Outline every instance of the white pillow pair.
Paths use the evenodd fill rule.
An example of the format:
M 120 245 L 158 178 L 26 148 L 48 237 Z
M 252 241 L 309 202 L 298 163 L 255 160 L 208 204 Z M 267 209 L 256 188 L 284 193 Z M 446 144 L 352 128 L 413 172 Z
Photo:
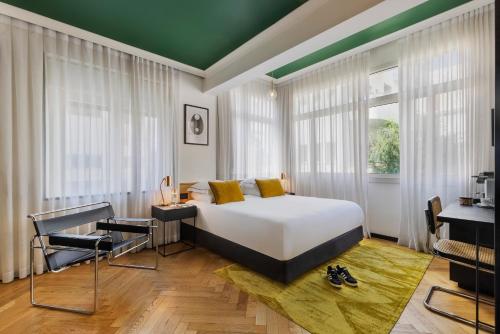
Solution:
M 191 198 L 194 200 L 202 202 L 212 203 L 214 200 L 213 194 L 207 181 L 205 182 L 199 182 L 192 185 L 191 186 L 188 190 L 191 194 Z

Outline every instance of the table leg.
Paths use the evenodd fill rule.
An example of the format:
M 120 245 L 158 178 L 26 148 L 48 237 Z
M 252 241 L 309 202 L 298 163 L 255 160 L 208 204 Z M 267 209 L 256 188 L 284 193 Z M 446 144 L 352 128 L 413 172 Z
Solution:
M 475 266 L 476 264 L 475 273 L 475 304 L 476 302 L 475 309 L 475 318 L 476 316 L 475 330 L 476 334 L 480 333 L 479 332 L 479 229 L 476 223 L 475 232 L 476 253 Z
M 193 235 L 193 248 L 197 247 L 196 246 L 196 217 L 193 217 L 193 228 L 194 226 Z
M 195 242 L 191 243 L 187 243 L 189 242 L 183 240 L 181 235 L 179 240 L 177 241 L 172 242 L 168 243 L 166 241 L 167 237 L 166 228 L 167 222 L 163 221 L 161 221 L 163 224 L 163 234 L 164 236 L 162 245 L 159 245 L 163 247 L 163 252 L 159 253 L 164 257 L 184 252 L 195 248 L 195 246 L 196 234 L 193 237 Z M 175 243 L 182 243 L 188 246 L 189 246 L 189 248 L 185 248 L 177 251 L 171 252 L 167 254 L 166 249 L 167 245 L 173 244 Z M 182 219 L 179 219 L 179 227 L 182 225 L 183 221 Z M 196 220 L 194 220 L 194 224 L 196 224 Z M 194 232 L 195 234 L 197 232 L 195 230 Z M 159 236 L 158 238 L 158 243 L 159 241 Z
M 161 256 L 165 257 L 166 255 L 166 222 L 163 222 L 163 230 L 164 234 L 163 245 L 163 255 Z

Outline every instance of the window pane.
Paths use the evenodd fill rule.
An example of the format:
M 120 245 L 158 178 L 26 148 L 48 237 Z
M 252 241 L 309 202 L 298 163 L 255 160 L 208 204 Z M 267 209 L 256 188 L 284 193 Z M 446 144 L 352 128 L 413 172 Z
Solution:
M 368 173 L 387 174 L 399 174 L 399 115 L 399 103 L 393 103 L 370 108 L 369 111 L 369 146 L 368 169 Z
M 371 74 L 369 79 L 370 91 L 370 98 L 373 98 L 396 93 L 398 92 L 398 67 L 394 67 L 386 70 L 381 71 Z
M 116 194 L 126 191 L 131 191 L 132 146 L 130 141 L 131 113 L 130 87 L 131 79 L 127 66 L 118 71 L 116 67 L 116 55 L 111 53 L 108 59 L 110 64 L 102 67 L 88 64 L 79 58 L 68 58 L 62 55 L 45 54 L 45 126 L 44 130 L 45 160 L 45 197 L 50 198 L 86 196 L 109 194 Z M 123 178 L 109 177 L 118 170 L 125 176 Z M 129 65 L 128 61 L 124 60 L 119 64 Z M 71 78 L 71 84 L 67 84 L 65 78 Z

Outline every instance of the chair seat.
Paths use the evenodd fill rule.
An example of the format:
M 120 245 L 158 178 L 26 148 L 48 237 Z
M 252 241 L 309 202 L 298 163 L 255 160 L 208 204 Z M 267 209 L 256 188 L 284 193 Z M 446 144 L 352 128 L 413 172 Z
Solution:
M 475 265 L 476 257 L 476 248 L 474 244 L 467 243 L 454 240 L 445 239 L 441 239 L 434 243 L 433 248 L 440 256 L 454 260 L 463 262 L 468 264 Z M 480 247 L 479 252 L 479 264 L 481 268 L 494 269 L 494 265 L 495 259 L 494 250 L 486 247 Z
M 140 235 L 131 238 L 125 239 L 118 241 L 113 242 L 112 244 L 112 248 L 108 250 L 112 251 L 115 251 L 121 248 L 126 247 L 133 244 L 134 242 L 138 241 L 147 237 L 147 235 Z
M 62 268 L 67 267 L 87 261 L 95 259 L 95 251 L 89 250 L 74 251 L 74 250 L 69 251 L 61 250 L 47 255 L 47 263 L 50 271 L 56 271 Z M 107 252 L 100 251 L 98 256 L 105 256 Z

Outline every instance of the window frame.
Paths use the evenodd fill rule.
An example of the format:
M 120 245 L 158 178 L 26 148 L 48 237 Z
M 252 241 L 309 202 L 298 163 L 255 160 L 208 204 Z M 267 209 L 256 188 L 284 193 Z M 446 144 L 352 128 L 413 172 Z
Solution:
M 386 95 L 374 97 L 368 99 L 368 121 L 370 116 L 370 108 L 375 107 L 397 103 L 399 104 L 399 90 L 398 88 L 398 92 Z M 398 184 L 400 179 L 400 173 L 394 174 L 370 173 L 368 171 L 368 179 L 369 183 L 381 183 Z M 375 67 L 370 71 L 369 76 L 384 71 L 400 67 L 397 63 L 387 63 L 382 66 Z

